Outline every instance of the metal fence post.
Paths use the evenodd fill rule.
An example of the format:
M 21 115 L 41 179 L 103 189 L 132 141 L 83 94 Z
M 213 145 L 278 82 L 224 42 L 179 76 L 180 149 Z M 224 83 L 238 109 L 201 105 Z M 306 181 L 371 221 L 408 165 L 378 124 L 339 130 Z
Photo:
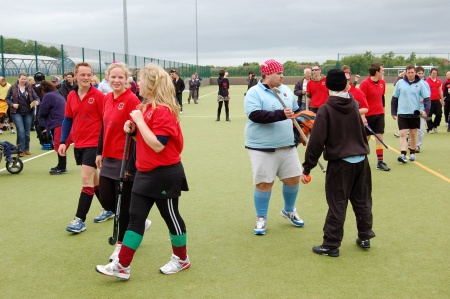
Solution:
M 6 76 L 5 72 L 4 57 L 4 52 L 3 35 L 0 35 L 0 48 L 2 63 L 1 62 L 2 76 L 4 77 Z
M 61 46 L 61 70 L 62 74 L 61 72 L 62 76 L 65 72 L 64 59 L 65 59 L 64 56 L 64 48 L 62 43 Z
M 36 72 L 40 71 L 39 70 L 38 65 L 38 52 L 37 41 L 35 41 L 34 44 L 35 59 L 36 67 Z
M 103 75 L 101 64 L 101 50 L 99 50 L 99 70 L 100 80 L 102 80 L 102 73 Z

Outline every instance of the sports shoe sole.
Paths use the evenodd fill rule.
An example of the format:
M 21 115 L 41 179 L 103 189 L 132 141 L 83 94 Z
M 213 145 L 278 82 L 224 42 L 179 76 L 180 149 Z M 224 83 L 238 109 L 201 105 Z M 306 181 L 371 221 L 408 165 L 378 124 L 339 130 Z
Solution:
M 332 257 L 338 257 L 339 255 L 339 249 L 331 250 L 325 250 L 319 246 L 314 246 L 312 250 L 313 250 L 314 253 L 321 255 Z
M 98 265 L 96 268 L 96 270 L 97 272 L 106 276 L 116 277 L 117 278 L 123 280 L 128 280 L 130 276 L 130 274 L 115 273 L 105 272 L 102 271 L 98 269 Z
M 363 240 L 362 240 L 358 238 L 357 240 L 356 238 L 356 244 L 360 247 L 365 249 L 369 249 L 371 246 L 369 241 L 369 244 L 367 244 L 363 243 Z
M 160 268 L 160 272 L 167 275 L 175 274 L 182 271 L 190 268 L 190 263 L 185 265 L 179 270 L 177 271 L 173 271 L 163 272 Z
M 74 230 L 69 228 L 70 227 L 66 228 L 66 231 L 74 233 L 78 233 L 77 234 L 82 232 L 86 230 L 86 229 L 85 225 L 82 229 L 78 230 Z
M 101 223 L 106 221 L 115 217 L 115 214 L 112 214 L 112 216 L 102 219 L 96 220 L 98 219 L 94 219 L 94 223 Z
M 266 231 L 264 228 L 264 230 L 254 229 L 254 234 L 257 235 L 265 235 Z
M 284 214 L 282 210 L 281 212 L 279 213 L 293 225 L 297 227 L 302 227 L 304 226 L 304 222 L 300 223 L 294 223 L 290 218 L 290 217 Z
M 400 157 L 398 157 L 398 162 L 400 162 L 404 164 L 408 163 L 407 162 L 407 160 L 405 160 Z

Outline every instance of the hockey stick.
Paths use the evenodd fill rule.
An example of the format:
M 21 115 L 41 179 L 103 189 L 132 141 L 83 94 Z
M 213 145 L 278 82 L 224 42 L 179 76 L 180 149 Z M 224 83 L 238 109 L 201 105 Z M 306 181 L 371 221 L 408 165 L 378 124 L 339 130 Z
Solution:
M 124 177 L 126 160 L 129 146 L 130 142 L 130 134 L 126 134 L 126 139 L 125 143 L 123 157 L 120 172 L 119 181 L 119 185 L 117 190 L 116 203 L 117 205 L 114 219 L 113 236 L 108 239 L 109 244 L 112 245 L 116 244 L 118 237 L 118 230 L 120 211 L 121 200 L 122 192 Z
M 379 136 L 377 136 L 375 132 L 368 126 L 370 125 L 365 125 L 365 126 L 375 137 L 387 150 L 388 148 L 388 147 Z
M 308 144 L 309 139 L 306 136 L 295 118 L 293 118 L 292 121 L 294 125 L 300 134 L 307 144 Z M 280 97 L 278 94 L 280 93 L 279 89 L 275 87 L 272 90 L 280 103 L 283 107 L 285 109 L 287 108 L 286 104 L 284 102 Z M 326 170 L 319 160 L 318 163 L 318 164 L 324 174 L 326 171 Z

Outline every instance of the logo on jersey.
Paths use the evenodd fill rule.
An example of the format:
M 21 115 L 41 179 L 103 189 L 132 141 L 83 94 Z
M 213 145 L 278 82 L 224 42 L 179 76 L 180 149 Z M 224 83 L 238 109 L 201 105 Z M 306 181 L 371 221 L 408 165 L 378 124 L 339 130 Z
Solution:
M 152 115 L 152 111 L 150 111 L 146 116 L 148 119 L 151 118 Z
M 382 88 L 383 88 L 383 84 L 380 84 L 379 87 Z
M 124 107 L 124 103 L 120 103 L 118 106 L 118 110 L 122 110 Z
M 288 97 L 286 93 L 283 93 L 283 95 L 286 99 Z
M 94 98 L 89 98 L 88 101 L 89 104 L 93 104 L 94 102 Z

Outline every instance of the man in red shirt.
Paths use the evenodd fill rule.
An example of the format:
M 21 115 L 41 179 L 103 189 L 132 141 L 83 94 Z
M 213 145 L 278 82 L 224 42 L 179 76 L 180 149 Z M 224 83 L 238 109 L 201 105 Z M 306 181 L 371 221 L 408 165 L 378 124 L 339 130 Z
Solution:
M 444 103 L 443 96 L 442 83 L 438 77 L 437 79 L 438 73 L 438 69 L 433 67 L 430 71 L 430 77 L 426 81 L 430 87 L 431 97 L 430 95 L 431 105 L 430 112 L 428 116 L 430 120 L 427 120 L 427 132 L 432 134 L 433 133 L 438 133 L 437 128 L 440 124 L 442 116 L 442 107 Z M 435 116 L 434 120 L 431 119 L 434 114 Z
M 306 88 L 306 111 L 311 111 L 317 113 L 319 107 L 323 105 L 327 101 L 328 97 L 328 90 L 325 84 L 326 78 L 321 75 L 321 69 L 319 65 L 313 65 L 311 69 L 312 74 L 311 80 L 308 81 Z
M 382 141 L 385 127 L 385 99 L 384 97 L 386 84 L 383 79 L 384 69 L 383 64 L 379 63 L 372 63 L 369 69 L 370 76 L 360 84 L 360 89 L 365 96 L 369 107 L 368 111 L 365 115 L 369 126 Z M 377 164 L 377 170 L 389 171 L 390 169 L 383 160 L 383 144 L 376 138 L 376 151 L 378 163 Z M 368 140 L 372 134 L 369 130 L 366 130 Z
M 85 224 L 86 216 L 90 208 L 94 194 L 99 197 L 98 191 L 99 177 L 96 166 L 96 154 L 102 123 L 104 100 L 104 94 L 96 88 L 91 86 L 91 79 L 93 74 L 91 66 L 87 63 L 83 62 L 75 65 L 75 77 L 77 80 L 78 86 L 68 94 L 65 110 L 65 117 L 63 122 L 61 138 L 58 153 L 62 156 L 66 156 L 66 147 L 65 142 L 71 130 L 75 145 L 74 154 L 77 165 L 81 165 L 82 188 L 75 218 L 65 230 L 75 233 L 83 232 L 86 228 Z M 103 210 L 100 216 L 101 220 L 95 222 L 101 222 L 115 215 L 111 212 Z M 101 216 L 107 213 L 106 217 Z

